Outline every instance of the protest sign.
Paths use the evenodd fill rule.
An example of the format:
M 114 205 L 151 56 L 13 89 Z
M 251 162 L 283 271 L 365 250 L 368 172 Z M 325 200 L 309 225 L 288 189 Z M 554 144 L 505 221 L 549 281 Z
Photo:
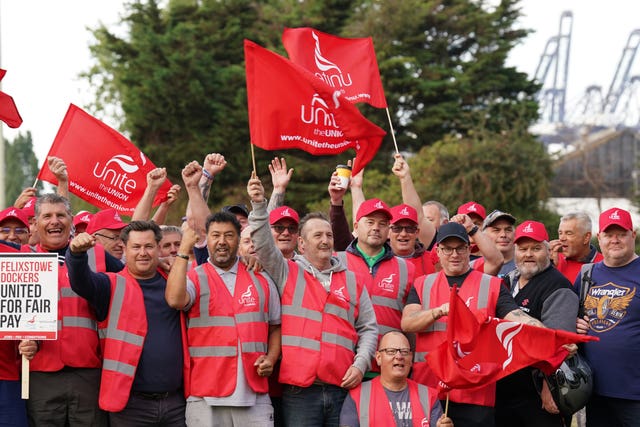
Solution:
M 58 253 L 1 253 L 0 258 L 0 339 L 7 340 L 57 340 L 58 306 Z

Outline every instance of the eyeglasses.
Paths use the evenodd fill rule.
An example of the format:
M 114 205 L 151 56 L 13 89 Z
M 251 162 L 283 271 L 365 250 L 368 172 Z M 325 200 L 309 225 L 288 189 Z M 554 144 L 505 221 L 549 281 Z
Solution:
M 378 350 L 380 352 L 384 352 L 386 355 L 391 356 L 395 356 L 398 352 L 402 356 L 407 356 L 411 353 L 411 349 L 409 348 L 386 348 Z
M 470 247 L 466 245 L 454 248 L 443 246 L 438 246 L 438 247 L 442 252 L 443 254 L 448 256 L 452 254 L 454 251 L 459 255 L 463 255 L 467 253 Z
M 118 236 L 110 236 L 99 233 L 94 233 L 95 236 L 99 236 L 107 239 L 112 241 L 116 241 L 121 240 L 121 238 L 118 234 Z
M 392 232 L 397 233 L 401 233 L 404 229 L 408 234 L 413 234 L 417 232 L 418 228 L 417 226 L 408 226 L 392 225 L 390 228 Z
M 290 234 L 294 234 L 298 233 L 298 227 L 292 225 L 288 226 L 278 225 L 272 225 L 271 228 L 279 234 L 284 232 L 286 228 L 289 232 Z
M 1 229 L 0 227 L 0 232 L 7 234 L 9 234 L 13 231 L 15 235 L 24 235 L 28 234 L 29 230 L 27 228 L 21 227 L 2 227 Z

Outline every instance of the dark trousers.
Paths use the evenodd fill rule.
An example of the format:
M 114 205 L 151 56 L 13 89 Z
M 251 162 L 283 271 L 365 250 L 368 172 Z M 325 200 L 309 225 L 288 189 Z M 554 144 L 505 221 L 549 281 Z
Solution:
M 586 408 L 586 423 L 587 427 L 636 427 L 640 425 L 640 401 L 615 398 L 600 396 L 596 394 L 592 395 Z
M 165 395 L 159 394 L 152 395 L 132 392 L 126 406 L 121 412 L 109 412 L 110 427 L 139 427 L 146 426 L 169 427 L 183 427 L 186 425 L 185 420 L 185 413 L 186 403 L 182 392 L 172 392 Z
M 571 423 L 571 417 L 564 418 L 558 414 L 551 414 L 542 408 L 540 398 L 536 396 L 535 398 L 528 398 L 522 397 L 518 399 L 502 400 L 497 401 L 495 410 L 496 416 L 496 427 L 511 427 L 515 425 L 519 427 L 570 427 Z
M 285 427 L 338 427 L 342 405 L 347 394 L 347 390 L 337 386 L 326 384 L 314 384 L 308 387 L 300 387 L 289 385 L 283 385 L 282 408 Z
M 30 396 L 27 402 L 27 409 L 30 427 L 38 427 L 42 426 L 51 427 L 84 427 L 88 426 L 101 427 L 107 427 L 107 414 L 98 408 L 98 397 L 101 369 L 68 368 L 55 372 L 30 372 Z
M 21 385 L 20 381 L 6 380 L 0 380 L 0 427 L 28 427 L 25 402 L 21 397 Z
M 453 402 L 449 401 L 448 408 L 448 417 L 452 419 L 455 427 L 495 427 L 495 411 L 493 407 Z M 446 406 L 446 401 L 442 400 L 441 402 L 443 410 Z

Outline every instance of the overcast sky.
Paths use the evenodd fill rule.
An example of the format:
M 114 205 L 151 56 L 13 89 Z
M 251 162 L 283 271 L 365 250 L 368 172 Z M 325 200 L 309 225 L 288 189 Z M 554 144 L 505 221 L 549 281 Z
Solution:
M 89 44 L 91 37 L 86 27 L 95 28 L 100 21 L 109 26 L 115 24 L 123 8 L 123 0 L 0 0 L 0 66 L 8 71 L 2 82 L 2 90 L 13 96 L 24 121 L 19 132 L 31 131 L 37 156 L 41 162 L 47 154 L 70 102 L 81 107 L 89 102 L 86 84 L 77 77 L 79 73 L 88 69 L 90 64 Z M 523 0 L 521 4 L 524 15 L 520 25 L 536 31 L 513 51 L 508 63 L 533 76 L 548 38 L 557 34 L 561 12 L 570 9 L 573 13 L 572 49 L 570 55 L 568 103 L 577 102 L 588 85 L 599 84 L 606 92 L 612 79 L 623 49 L 632 30 L 640 27 L 640 0 Z M 13 139 L 17 133 L 3 124 L 2 131 L 6 138 Z M 634 64 L 637 75 L 640 64 Z

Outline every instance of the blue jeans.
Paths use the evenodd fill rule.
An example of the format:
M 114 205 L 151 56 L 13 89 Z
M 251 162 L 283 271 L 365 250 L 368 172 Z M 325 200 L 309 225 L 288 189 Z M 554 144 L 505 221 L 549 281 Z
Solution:
M 638 426 L 640 422 L 640 401 L 606 397 L 593 394 L 588 403 L 586 409 L 586 423 L 587 427 L 631 427 Z
M 337 386 L 326 384 L 314 384 L 308 387 L 301 387 L 283 384 L 282 409 L 285 427 L 338 427 L 339 423 L 341 407 L 346 396 L 347 390 Z

